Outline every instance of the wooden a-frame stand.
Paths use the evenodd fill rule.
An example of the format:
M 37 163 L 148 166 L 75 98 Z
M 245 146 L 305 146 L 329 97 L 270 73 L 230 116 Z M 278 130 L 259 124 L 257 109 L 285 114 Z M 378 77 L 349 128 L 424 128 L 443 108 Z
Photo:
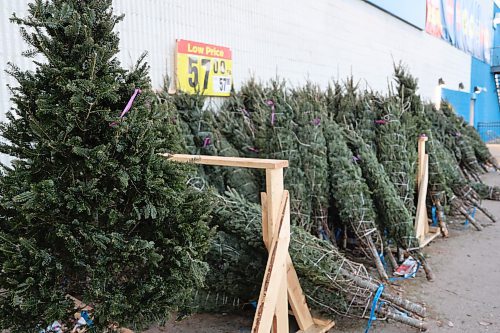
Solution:
M 300 333 L 322 333 L 327 331 L 335 325 L 334 321 L 321 320 L 312 317 L 288 251 L 290 239 L 290 198 L 288 192 L 284 189 L 283 174 L 283 168 L 288 167 L 288 160 L 280 160 L 245 158 L 173 154 L 162 154 L 167 158 L 173 161 L 207 165 L 266 169 L 266 193 L 261 193 L 262 205 L 262 225 L 263 239 L 269 255 L 252 328 L 252 333 L 267 333 L 271 331 L 275 333 L 289 333 L 288 318 L 288 304 L 290 304 L 293 313 L 300 328 Z
M 429 244 L 430 242 L 440 235 L 439 228 L 429 226 L 426 202 L 428 186 L 429 174 L 428 155 L 425 148 L 426 142 L 429 138 L 426 136 L 420 136 L 418 140 L 418 164 L 417 177 L 418 199 L 415 221 L 415 226 L 416 236 L 418 239 L 420 244 L 420 248 L 422 248 Z

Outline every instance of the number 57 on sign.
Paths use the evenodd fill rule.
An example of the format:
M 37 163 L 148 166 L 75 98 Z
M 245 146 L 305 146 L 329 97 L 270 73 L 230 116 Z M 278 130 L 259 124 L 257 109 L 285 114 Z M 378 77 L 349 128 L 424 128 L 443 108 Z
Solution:
M 176 72 L 177 86 L 178 90 L 187 93 L 194 94 L 198 93 L 209 96 L 229 96 L 232 85 L 232 54 L 230 48 L 208 44 L 185 40 L 177 40 L 176 57 Z

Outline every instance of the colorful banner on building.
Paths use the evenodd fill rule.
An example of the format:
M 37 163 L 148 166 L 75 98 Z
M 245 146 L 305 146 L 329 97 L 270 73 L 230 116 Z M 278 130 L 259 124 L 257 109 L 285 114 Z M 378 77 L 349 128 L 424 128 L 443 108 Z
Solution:
M 455 43 L 455 0 L 441 0 L 441 7 L 443 27 L 443 34 L 444 39 L 448 41 L 454 45 Z
M 443 25 L 441 16 L 442 10 L 441 4 L 441 0 L 427 0 L 426 11 L 426 24 L 425 28 L 426 32 L 436 37 L 444 39 L 443 30 Z
M 426 31 L 432 35 L 447 41 L 451 44 L 481 60 L 489 63 L 493 34 L 493 0 L 427 0 L 426 19 Z

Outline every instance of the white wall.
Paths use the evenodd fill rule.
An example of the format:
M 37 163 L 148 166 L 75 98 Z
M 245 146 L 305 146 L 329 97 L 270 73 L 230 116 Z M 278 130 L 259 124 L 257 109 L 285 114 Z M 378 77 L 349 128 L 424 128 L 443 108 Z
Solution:
M 175 40 L 179 38 L 232 47 L 234 80 L 237 88 L 251 75 L 267 80 L 277 74 L 295 84 L 308 79 L 326 85 L 331 78 L 344 78 L 352 73 L 355 78 L 365 80 L 368 85 L 377 90 L 385 90 L 392 71 L 393 60 L 401 60 L 409 66 L 412 74 L 419 77 L 422 97 L 433 99 L 438 78 L 442 77 L 449 88 L 456 89 L 461 81 L 465 86 L 465 91 L 469 90 L 471 63 L 470 56 L 443 41 L 439 40 L 360 0 L 318 0 L 314 1 L 292 0 L 140 0 L 114 0 L 115 12 L 126 14 L 124 21 L 118 25 L 121 41 L 121 52 L 119 56 L 125 66 L 132 66 L 143 51 L 148 51 L 153 84 L 159 88 L 166 73 L 172 74 Z M 0 0 L 0 120 L 4 120 L 4 115 L 9 106 L 9 95 L 4 85 L 13 81 L 3 72 L 8 61 L 14 62 L 22 68 L 32 68 L 31 63 L 19 55 L 25 49 L 15 26 L 7 21 L 13 11 L 22 16 L 26 8 L 27 0 Z
M 393 59 L 397 61 L 402 60 L 410 67 L 412 73 L 420 79 L 421 94 L 428 99 L 433 97 L 438 80 L 441 76 L 450 88 L 457 89 L 459 82 L 463 82 L 465 89 L 469 90 L 471 60 L 469 55 L 436 38 L 431 36 L 360 0 L 318 0 L 314 1 L 292 0 L 253 1 L 241 0 L 206 0 L 202 1 L 176 0 L 144 0 L 140 1 L 114 0 L 115 10 L 126 14 L 125 21 L 119 25 L 122 48 L 121 60 L 128 65 L 144 51 L 148 49 L 154 85 L 159 85 L 167 70 L 171 74 L 174 68 L 173 59 L 176 38 L 186 39 L 232 47 L 234 79 L 237 87 L 251 75 L 267 79 L 278 74 L 294 83 L 309 79 L 324 85 L 333 77 L 342 79 L 352 73 L 357 79 L 364 79 L 373 89 L 384 90 L 387 86 L 387 81 L 392 72 Z
M 25 50 L 26 46 L 19 34 L 18 26 L 14 24 L 10 23 L 9 19 L 15 11 L 19 17 L 25 16 L 27 7 L 25 0 L 0 0 L 0 121 L 4 121 L 6 112 L 10 107 L 10 93 L 6 86 L 8 84 L 13 85 L 17 82 L 4 72 L 8 67 L 6 62 L 11 62 L 24 69 L 32 69 L 34 67 L 30 59 L 27 59 L 21 56 L 21 52 Z
M 8 68 L 7 63 L 10 62 L 23 69 L 34 69 L 32 61 L 21 56 L 21 52 L 25 50 L 26 46 L 24 42 L 21 38 L 18 31 L 18 26 L 10 23 L 9 19 L 14 12 L 19 16 L 25 16 L 27 7 L 25 0 L 0 0 L 0 121 L 6 121 L 6 113 L 11 107 L 10 99 L 11 95 L 7 87 L 7 84 L 16 86 L 16 81 L 4 72 Z M 10 161 L 10 157 L 0 153 L 0 162 L 7 163 Z

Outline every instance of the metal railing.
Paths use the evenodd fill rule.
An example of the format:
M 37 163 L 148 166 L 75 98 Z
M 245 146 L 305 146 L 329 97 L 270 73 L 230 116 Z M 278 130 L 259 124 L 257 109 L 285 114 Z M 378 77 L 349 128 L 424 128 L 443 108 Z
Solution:
M 496 121 L 498 122 L 478 122 L 477 126 L 477 130 L 482 140 L 486 143 L 500 143 L 500 121 Z

